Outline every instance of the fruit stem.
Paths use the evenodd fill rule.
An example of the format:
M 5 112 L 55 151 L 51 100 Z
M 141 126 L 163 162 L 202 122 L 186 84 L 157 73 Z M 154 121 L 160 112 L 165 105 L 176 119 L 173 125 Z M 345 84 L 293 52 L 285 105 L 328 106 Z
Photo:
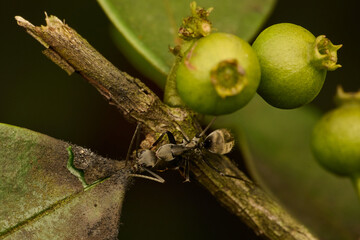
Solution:
M 353 185 L 354 183 L 355 191 L 356 191 L 360 201 L 360 176 L 357 176 L 357 175 L 352 178 Z
M 341 65 L 337 63 L 337 51 L 342 47 L 341 43 L 340 45 L 333 45 L 331 41 L 323 35 L 319 35 L 315 40 L 314 45 L 313 57 L 312 61 L 315 66 L 321 69 L 325 69 L 329 71 L 333 71 L 340 67 L 341 67 Z
M 178 54 L 175 59 L 174 63 L 167 77 L 164 92 L 164 103 L 170 106 L 171 107 L 181 107 L 185 106 L 185 104 L 182 100 L 178 93 L 176 83 L 176 74 L 178 67 L 181 62 L 182 58 L 181 54 Z
M 236 59 L 225 60 L 220 62 L 211 70 L 210 75 L 211 81 L 218 95 L 223 98 L 236 95 L 242 91 L 247 84 L 247 81 L 245 69 L 240 65 Z
M 335 102 L 337 106 L 341 106 L 345 104 L 360 104 L 360 91 L 356 92 L 344 92 L 343 88 L 339 85 L 337 88 L 337 92 L 335 98 Z

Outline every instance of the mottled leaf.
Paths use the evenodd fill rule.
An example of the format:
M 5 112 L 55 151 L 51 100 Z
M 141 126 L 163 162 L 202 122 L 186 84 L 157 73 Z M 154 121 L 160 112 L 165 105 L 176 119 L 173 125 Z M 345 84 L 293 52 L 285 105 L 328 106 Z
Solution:
M 121 162 L 103 158 L 98 156 L 86 149 L 25 129 L 0 123 L 0 239 L 99 239 L 99 236 L 111 239 L 117 237 L 120 213 L 127 178 L 127 174 L 119 170 L 124 166 Z

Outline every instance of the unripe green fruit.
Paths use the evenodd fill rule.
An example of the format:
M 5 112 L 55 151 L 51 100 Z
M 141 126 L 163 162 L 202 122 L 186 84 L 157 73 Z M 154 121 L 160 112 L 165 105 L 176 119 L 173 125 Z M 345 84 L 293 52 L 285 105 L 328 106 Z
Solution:
M 315 127 L 312 140 L 312 148 L 315 156 L 319 163 L 330 171 L 339 175 L 344 175 L 349 176 L 355 173 L 360 174 L 360 104 L 349 104 L 336 109 L 326 114 Z
M 342 101 L 340 106 L 324 115 L 316 125 L 313 131 L 311 145 L 315 157 L 320 164 L 321 165 L 328 170 L 338 175 L 350 177 L 354 182 L 360 192 L 360 93 L 354 94 L 346 94 L 339 89 L 338 94 Z
M 257 53 L 261 68 L 261 82 L 258 91 L 262 98 L 271 105 L 279 108 L 288 109 L 296 108 L 311 102 L 319 93 L 323 85 L 328 70 L 332 71 L 340 67 L 337 63 L 337 51 L 342 45 L 334 45 L 323 35 L 316 38 L 312 33 L 300 26 L 288 23 L 279 23 L 271 26 L 261 32 L 253 44 L 253 49 Z
M 219 115 L 231 113 L 239 109 L 247 104 L 255 94 L 260 80 L 260 67 L 256 55 L 248 43 L 235 35 L 223 33 L 213 33 L 196 41 L 185 54 L 177 69 L 176 76 L 177 89 L 180 96 L 187 106 L 200 113 L 212 115 Z

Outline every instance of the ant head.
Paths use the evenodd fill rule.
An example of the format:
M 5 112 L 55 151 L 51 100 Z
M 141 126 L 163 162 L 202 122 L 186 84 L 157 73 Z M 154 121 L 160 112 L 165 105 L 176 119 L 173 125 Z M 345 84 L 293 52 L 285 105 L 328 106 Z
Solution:
M 155 166 L 157 161 L 157 159 L 154 152 L 150 150 L 143 150 L 137 153 L 137 160 L 139 165 L 142 166 L 147 167 L 151 167 L 151 168 Z
M 226 129 L 218 129 L 209 134 L 205 139 L 202 146 L 210 152 L 217 154 L 221 154 L 221 155 L 229 153 L 232 149 L 234 145 L 235 142 L 233 137 L 231 133 Z

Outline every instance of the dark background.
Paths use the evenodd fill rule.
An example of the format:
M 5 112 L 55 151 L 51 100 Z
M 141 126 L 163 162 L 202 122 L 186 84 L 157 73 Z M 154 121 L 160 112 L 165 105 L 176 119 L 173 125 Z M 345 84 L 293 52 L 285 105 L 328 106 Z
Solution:
M 94 88 L 78 75 L 69 76 L 40 52 L 44 48 L 16 25 L 14 16 L 19 15 L 37 25 L 44 24 L 44 11 L 63 19 L 91 43 L 94 47 L 119 68 L 143 80 L 161 96 L 161 91 L 133 69 L 116 48 L 109 36 L 109 21 L 96 1 L 74 0 L 53 1 L 37 0 L 30 1 L 20 0 L 4 1 L 0 3 L 1 30 L 0 85 L 0 122 L 20 126 L 89 148 L 101 155 L 123 160 L 135 126 L 127 123 L 114 107 L 109 106 L 100 94 Z M 123 206 L 122 225 L 120 232 L 121 239 L 191 239 L 226 239 L 232 237 L 250 240 L 258 238 L 245 226 L 241 226 L 237 218 L 227 212 L 202 188 L 195 183 L 185 184 L 177 172 L 165 173 L 166 185 L 138 179 L 130 188 Z M 280 0 L 265 26 L 281 22 L 291 22 L 305 27 L 315 35 L 325 34 L 336 44 L 343 43 L 344 47 L 340 50 L 339 59 L 344 68 L 329 73 L 323 90 L 313 103 L 323 110 L 327 110 L 333 107 L 332 101 L 336 85 L 342 84 L 346 90 L 356 91 L 359 87 L 358 78 L 359 48 L 356 0 L 340 1 L 313 0 L 293 1 Z

